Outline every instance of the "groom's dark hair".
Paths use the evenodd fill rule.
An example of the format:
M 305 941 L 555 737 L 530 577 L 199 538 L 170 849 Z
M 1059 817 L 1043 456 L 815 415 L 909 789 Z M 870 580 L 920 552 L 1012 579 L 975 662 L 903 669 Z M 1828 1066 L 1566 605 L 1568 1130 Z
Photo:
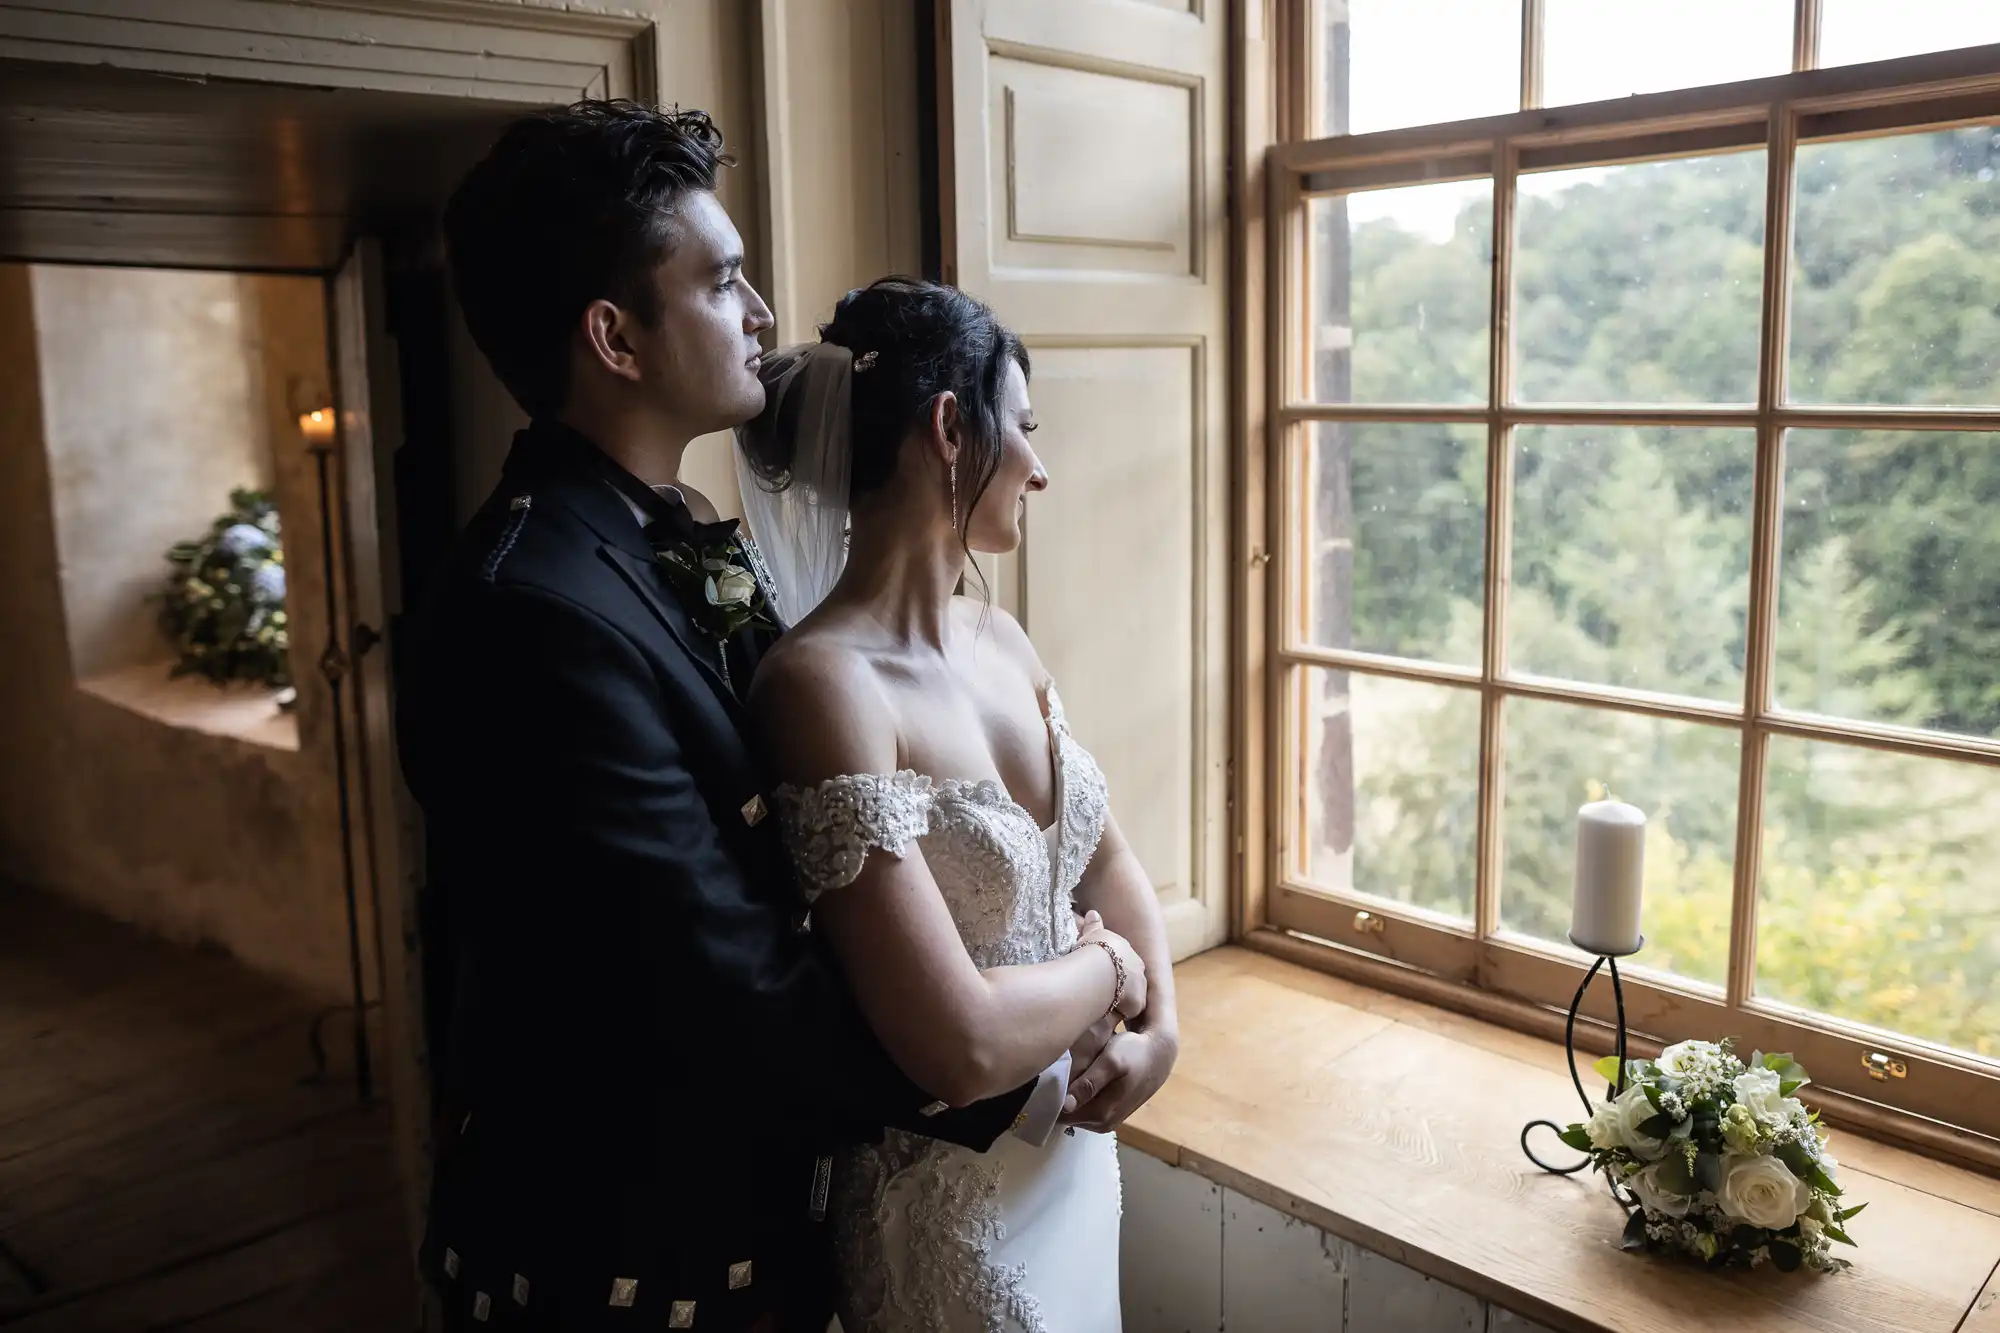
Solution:
M 531 417 L 560 411 L 569 395 L 570 338 L 585 307 L 599 298 L 613 301 L 650 326 L 659 315 L 653 271 L 672 245 L 670 220 L 682 195 L 715 189 L 718 168 L 733 163 L 723 152 L 722 137 L 705 111 L 649 108 L 626 100 L 592 100 L 528 115 L 511 123 L 455 190 L 445 210 L 444 229 L 454 289 L 473 339 L 509 392 Z

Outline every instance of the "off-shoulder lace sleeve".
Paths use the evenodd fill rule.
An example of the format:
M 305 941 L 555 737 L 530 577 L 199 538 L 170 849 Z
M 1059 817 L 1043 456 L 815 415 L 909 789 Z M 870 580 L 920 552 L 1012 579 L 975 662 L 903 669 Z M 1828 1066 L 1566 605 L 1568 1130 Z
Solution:
M 934 796 L 931 779 L 908 770 L 891 775 L 843 775 L 810 788 L 782 785 L 773 794 L 773 804 L 809 904 L 825 892 L 851 884 L 860 874 L 869 851 L 878 848 L 900 859 L 911 840 L 928 833 Z

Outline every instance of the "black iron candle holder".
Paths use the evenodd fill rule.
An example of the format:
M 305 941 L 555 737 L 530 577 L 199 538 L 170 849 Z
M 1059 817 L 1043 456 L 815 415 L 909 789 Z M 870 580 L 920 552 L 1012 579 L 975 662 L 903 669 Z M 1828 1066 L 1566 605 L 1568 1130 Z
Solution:
M 1586 1122 L 1596 1111 L 1578 1071 L 1575 1032 L 1578 1016 L 1589 987 L 1601 971 L 1608 971 L 1613 989 L 1615 1016 L 1615 1051 L 1618 1061 L 1617 1074 L 1606 1095 L 1613 1100 L 1625 1092 L 1628 1054 L 1628 1033 L 1618 958 L 1631 956 L 1644 946 L 1643 935 L 1633 949 L 1614 954 L 1599 953 L 1579 985 L 1567 1013 L 1564 1042 L 1570 1078 L 1583 1107 Z M 1539 1157 L 1530 1145 L 1529 1136 L 1534 1129 L 1544 1127 L 1559 1135 L 1564 1127 L 1549 1119 L 1535 1119 L 1524 1125 L 1520 1137 L 1522 1151 L 1534 1165 L 1547 1172 L 1560 1175 L 1575 1175 L 1589 1168 L 1592 1160 L 1588 1157 L 1568 1166 L 1553 1165 Z M 1629 1210 L 1638 1206 L 1636 1198 L 1607 1177 L 1614 1199 Z M 1571 936 L 1571 943 L 1583 948 L 1576 940 Z

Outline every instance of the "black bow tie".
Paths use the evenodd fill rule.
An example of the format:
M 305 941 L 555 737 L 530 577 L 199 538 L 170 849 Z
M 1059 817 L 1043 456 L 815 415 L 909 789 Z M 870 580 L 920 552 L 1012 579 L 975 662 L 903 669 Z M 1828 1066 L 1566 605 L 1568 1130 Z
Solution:
M 668 488 L 666 492 L 653 491 L 654 502 L 644 507 L 649 519 L 642 526 L 643 535 L 656 551 L 686 544 L 698 551 L 724 544 L 734 536 L 738 527 L 738 520 L 728 519 L 710 523 L 696 521 L 678 492 Z

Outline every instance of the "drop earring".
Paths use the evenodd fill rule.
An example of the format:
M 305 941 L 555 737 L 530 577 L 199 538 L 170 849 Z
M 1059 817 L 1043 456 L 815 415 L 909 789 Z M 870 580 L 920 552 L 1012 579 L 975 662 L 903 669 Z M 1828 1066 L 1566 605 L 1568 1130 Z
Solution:
M 956 461 L 955 457 L 950 461 L 949 472 L 950 495 L 952 512 L 952 525 L 955 532 L 960 529 Z

